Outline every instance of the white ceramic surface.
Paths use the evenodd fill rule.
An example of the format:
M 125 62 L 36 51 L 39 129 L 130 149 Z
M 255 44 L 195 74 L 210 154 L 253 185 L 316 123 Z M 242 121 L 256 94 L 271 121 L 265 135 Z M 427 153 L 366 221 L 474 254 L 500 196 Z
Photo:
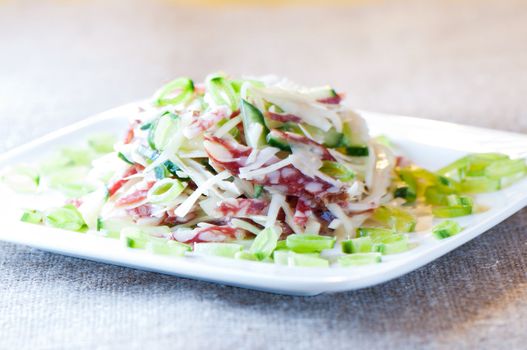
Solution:
M 418 268 L 449 252 L 486 231 L 527 205 L 527 179 L 499 192 L 477 196 L 477 202 L 490 207 L 488 211 L 457 220 L 466 228 L 458 235 L 440 241 L 431 236 L 430 232 L 420 232 L 415 235 L 416 248 L 401 254 L 386 256 L 381 264 L 371 266 L 351 268 L 332 267 L 328 269 L 312 268 L 297 268 L 229 259 L 191 256 L 180 258 L 164 257 L 126 248 L 118 241 L 89 234 L 74 233 L 20 222 L 21 208 L 34 206 L 40 202 L 52 203 L 54 198 L 35 198 L 31 196 L 15 194 L 5 187 L 0 187 L 0 223 L 0 239 L 66 255 L 135 268 L 271 292 L 296 295 L 315 295 L 320 293 L 353 290 L 378 284 L 400 276 Z M 372 134 L 384 134 L 392 140 L 402 153 L 420 165 L 430 169 L 436 169 L 467 153 L 492 151 L 506 153 L 514 157 L 525 157 L 527 153 L 527 136 L 422 119 L 362 112 L 368 123 Z M 0 156 L 0 168 L 14 163 L 35 161 L 61 146 L 77 144 L 87 136 L 103 131 L 112 131 L 121 134 L 126 130 L 128 118 L 136 111 L 136 104 L 130 104 L 106 112 L 55 132 Z

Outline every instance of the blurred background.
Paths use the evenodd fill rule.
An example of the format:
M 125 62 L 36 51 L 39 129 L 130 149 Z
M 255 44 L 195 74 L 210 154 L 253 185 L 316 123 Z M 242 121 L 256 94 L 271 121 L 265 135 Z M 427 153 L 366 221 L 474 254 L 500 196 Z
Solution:
M 148 96 L 166 81 L 183 74 L 201 80 L 208 72 L 222 70 L 233 75 L 247 74 L 256 75 L 274 73 L 308 85 L 329 83 L 347 94 L 350 103 L 356 108 L 437 119 L 523 132 L 527 132 L 527 2 L 523 0 L 426 0 L 284 1 L 250 1 L 90 0 L 20 1 L 0 0 L 0 135 L 4 150 L 27 140 L 105 109 Z

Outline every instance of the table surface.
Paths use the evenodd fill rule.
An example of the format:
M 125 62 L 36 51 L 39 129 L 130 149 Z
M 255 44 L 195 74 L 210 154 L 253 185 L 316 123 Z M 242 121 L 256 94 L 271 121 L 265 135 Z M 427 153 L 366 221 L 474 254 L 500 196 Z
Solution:
M 360 1 L 349 4 L 267 6 L 259 5 L 187 5 L 171 1 L 122 1 L 0 1 L 0 150 L 5 150 L 92 114 L 148 95 L 167 79 L 186 74 L 200 80 L 210 71 L 223 70 L 234 75 L 275 73 L 309 85 L 330 83 L 348 94 L 351 104 L 357 108 L 452 121 L 527 133 L 527 1 Z M 275 295 L 128 269 L 66 257 L 11 244 L 0 243 L 0 348 L 12 349 L 37 348 L 172 348 L 253 349 L 426 348 L 524 348 L 527 337 L 527 210 L 523 210 L 480 237 L 431 264 L 394 281 L 359 291 L 305 298 Z

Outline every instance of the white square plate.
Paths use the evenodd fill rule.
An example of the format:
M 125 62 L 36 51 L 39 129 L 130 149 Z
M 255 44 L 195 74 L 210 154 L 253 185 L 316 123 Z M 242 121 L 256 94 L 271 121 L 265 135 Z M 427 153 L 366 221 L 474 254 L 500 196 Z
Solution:
M 345 291 L 367 287 L 393 279 L 418 268 L 449 252 L 486 231 L 527 205 L 527 178 L 499 192 L 477 196 L 477 202 L 490 207 L 488 211 L 457 220 L 465 228 L 459 235 L 439 241 L 428 232 L 415 233 L 417 247 L 405 253 L 384 257 L 383 262 L 372 266 L 349 268 L 334 267 L 327 269 L 290 267 L 220 258 L 190 256 L 182 258 L 173 258 L 153 255 L 146 252 L 125 248 L 120 241 L 101 237 L 91 234 L 82 234 L 19 222 L 22 207 L 30 207 L 37 201 L 46 201 L 50 199 L 15 194 L 5 187 L 0 187 L 0 223 L 0 239 L 66 255 L 135 268 L 248 288 L 293 295 L 314 295 L 325 292 Z M 468 153 L 477 152 L 502 152 L 514 157 L 525 157 L 527 153 L 527 136 L 523 135 L 428 120 L 366 112 L 362 112 L 369 125 L 372 135 L 384 134 L 392 140 L 402 153 L 421 166 L 434 170 Z M 55 132 L 0 156 L 0 167 L 21 162 L 34 162 L 62 146 L 75 144 L 89 136 L 102 131 L 120 134 L 127 128 L 128 116 L 137 110 L 135 104 L 129 104 L 106 112 Z

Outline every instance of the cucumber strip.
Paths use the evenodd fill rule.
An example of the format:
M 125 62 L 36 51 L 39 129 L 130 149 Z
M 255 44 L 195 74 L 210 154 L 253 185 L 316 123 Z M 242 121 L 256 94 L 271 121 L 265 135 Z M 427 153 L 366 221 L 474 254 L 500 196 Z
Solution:
M 244 128 L 244 133 L 247 145 L 253 148 L 261 148 L 267 144 L 266 140 L 266 136 L 269 131 L 265 125 L 263 115 L 256 107 L 245 100 L 242 99 L 240 107 L 241 111 L 243 124 Z
M 357 253 L 340 257 L 338 261 L 341 267 L 348 267 L 361 266 L 380 263 L 382 262 L 382 254 L 380 253 L 364 252 L 366 253 Z

